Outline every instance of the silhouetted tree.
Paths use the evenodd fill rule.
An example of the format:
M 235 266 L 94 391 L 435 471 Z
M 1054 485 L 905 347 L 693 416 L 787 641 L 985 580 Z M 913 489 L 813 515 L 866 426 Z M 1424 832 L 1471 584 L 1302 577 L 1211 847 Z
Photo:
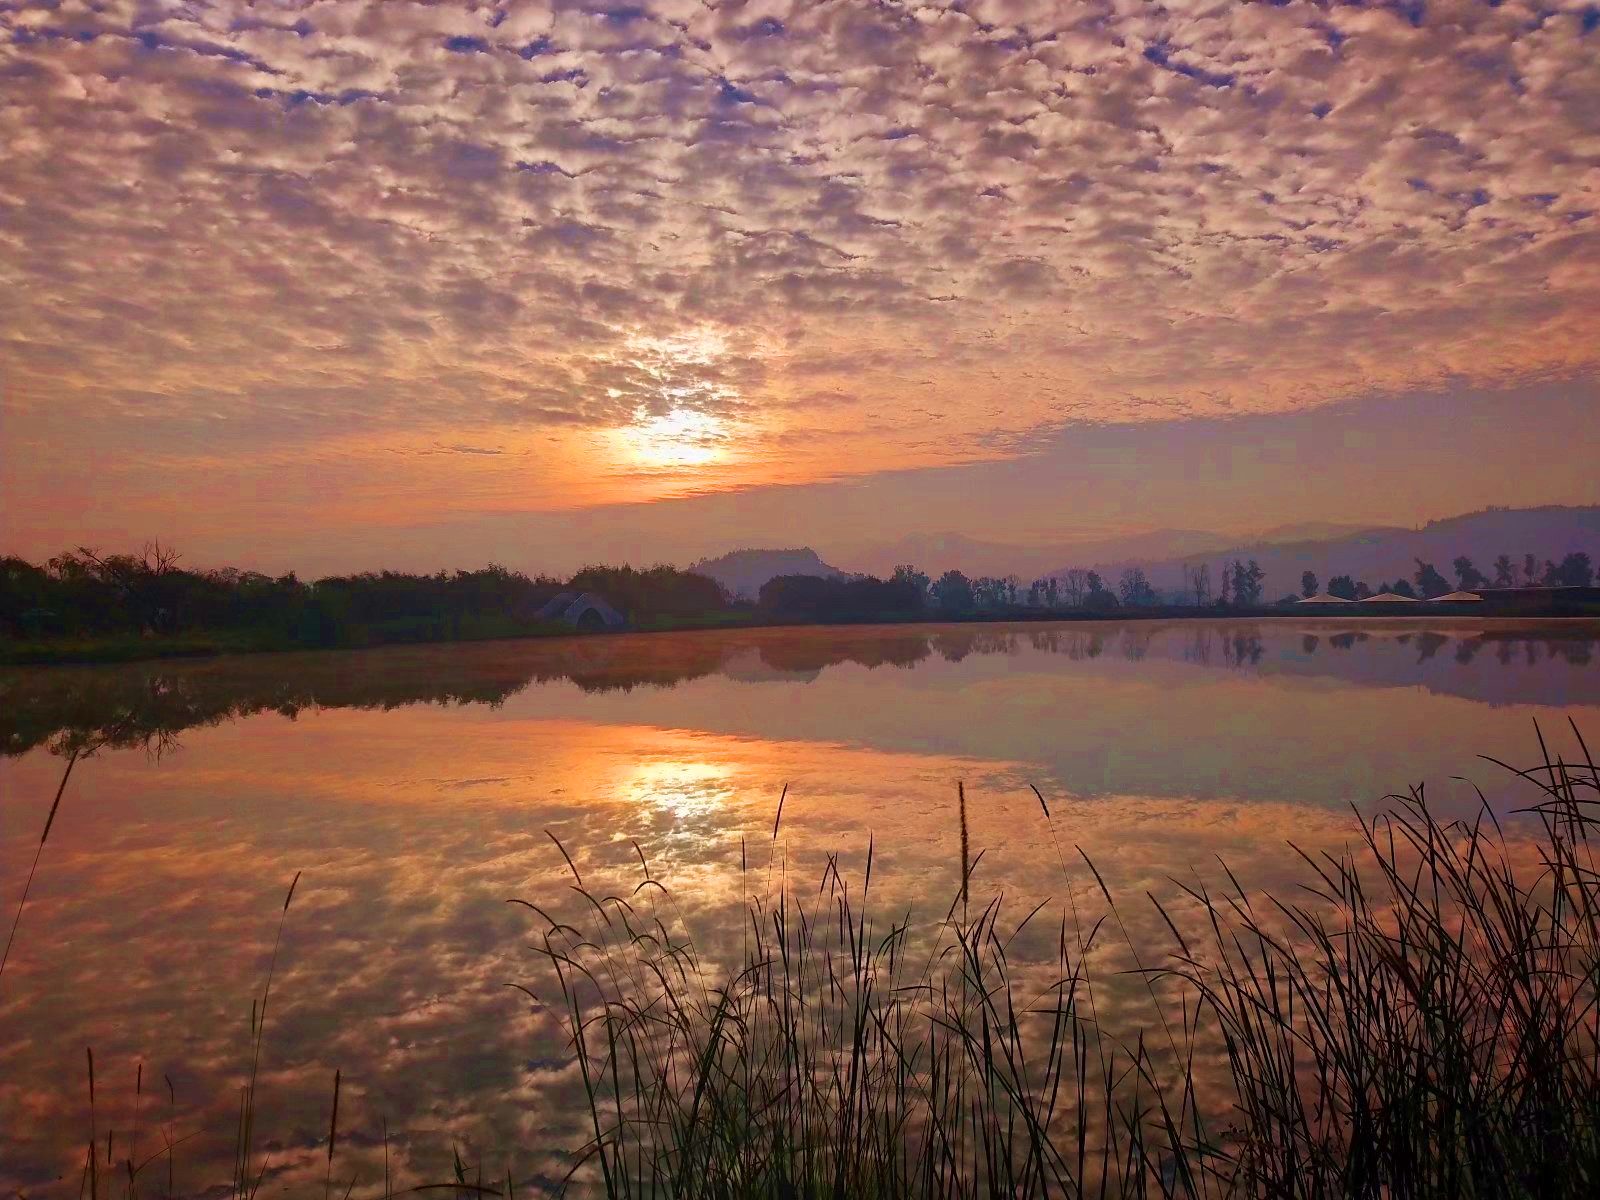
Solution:
M 1238 606 L 1243 607 L 1259 603 L 1261 595 L 1264 572 L 1259 566 L 1256 560 L 1252 558 L 1246 564 L 1234 559 L 1232 566 L 1234 603 Z
M 1410 582 L 1402 578 L 1397 578 L 1393 584 L 1387 589 L 1398 595 L 1404 596 L 1415 599 L 1416 593 Z
M 1302 596 L 1308 598 L 1316 594 L 1318 589 L 1318 581 L 1316 576 L 1310 569 L 1302 572 L 1301 591 Z
M 932 587 L 933 593 L 941 608 L 955 612 L 964 612 L 973 608 L 974 598 L 972 584 L 964 574 L 957 570 L 947 570 Z
M 1203 607 L 1211 601 L 1211 583 L 1208 563 L 1201 563 L 1185 569 L 1186 587 L 1194 595 L 1194 602 L 1197 607 Z
M 1514 568 L 1510 556 L 1503 553 L 1496 558 L 1494 563 L 1495 575 L 1495 585 L 1499 587 L 1511 587 L 1514 581 Z
M 1097 572 L 1090 570 L 1087 574 L 1087 589 L 1084 599 L 1084 608 L 1102 610 L 1120 607 L 1116 595 L 1104 587 L 1103 579 Z
M 1437 596 L 1446 594 L 1452 590 L 1451 586 L 1432 564 L 1416 559 L 1417 570 L 1413 576 L 1421 597 L 1430 599 Z
M 1594 571 L 1589 555 L 1584 552 L 1574 552 L 1566 555 L 1557 568 L 1557 577 L 1560 584 L 1566 586 L 1592 586 L 1594 579 Z
M 973 602 L 978 608 L 995 608 L 1007 602 L 1007 581 L 999 577 L 981 576 L 971 581 L 971 587 Z
M 845 579 L 804 575 L 776 576 L 760 588 L 758 603 L 763 610 L 780 617 L 827 621 L 870 620 L 885 617 L 915 615 L 923 608 L 923 594 L 911 581 L 862 577 Z
M 1362 600 L 1370 598 L 1374 593 L 1365 581 L 1358 581 L 1355 586 L 1355 591 L 1354 598 L 1357 600 Z
M 1464 555 L 1454 558 L 1452 565 L 1458 580 L 1459 589 L 1467 589 L 1486 586 L 1488 582 L 1487 578 L 1475 568 L 1470 558 Z
M 37 636 L 56 632 L 61 618 L 51 607 L 51 578 L 45 570 L 19 557 L 8 556 L 0 560 L 0 632 L 8 632 L 15 636 Z
M 1347 600 L 1354 600 L 1356 596 L 1356 585 L 1351 576 L 1347 575 L 1339 575 L 1331 578 L 1328 583 L 1328 594 Z
M 895 567 L 891 577 L 892 582 L 907 584 L 917 589 L 920 594 L 928 595 L 931 585 L 929 577 L 914 566 L 909 564 L 903 564 Z
M 1537 557 L 1530 552 L 1525 554 L 1523 561 L 1523 570 L 1525 586 L 1533 586 L 1537 575 Z
M 587 566 L 573 576 L 569 585 L 574 591 L 591 591 L 599 593 L 631 620 L 637 622 L 655 619 L 694 616 L 727 609 L 728 597 L 721 584 L 708 576 L 666 565 L 657 565 L 642 570 L 627 566 Z
M 85 600 L 92 607 L 102 607 L 116 628 L 165 634 L 177 633 L 182 624 L 182 599 L 204 578 L 176 569 L 179 554 L 157 541 L 146 544 L 140 554 L 101 554 L 90 547 L 79 547 L 75 553 L 58 556 L 49 562 L 53 574 L 76 591 L 80 613 Z
M 1156 601 L 1156 595 L 1142 568 L 1133 565 L 1123 571 L 1119 584 L 1119 591 L 1122 603 L 1131 606 L 1144 606 L 1153 605 Z
M 1084 569 L 1075 567 L 1067 570 L 1062 577 L 1062 582 L 1066 601 L 1069 606 L 1077 607 L 1082 604 L 1086 588 L 1086 574 Z

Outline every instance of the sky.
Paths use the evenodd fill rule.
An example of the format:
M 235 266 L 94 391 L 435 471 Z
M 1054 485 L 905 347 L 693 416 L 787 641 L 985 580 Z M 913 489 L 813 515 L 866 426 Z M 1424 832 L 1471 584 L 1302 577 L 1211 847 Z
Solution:
M 310 571 L 481 565 L 565 571 L 598 557 L 685 561 L 738 546 L 809 544 L 845 557 L 913 532 L 950 531 L 993 541 L 1068 542 L 1178 526 L 1239 534 L 1306 520 L 1409 524 L 1493 504 L 1598 503 L 1593 429 L 1600 406 L 1600 5 L 1469 0 L 1361 4 L 1016 0 L 507 3 L 0 1 L 0 550 L 39 559 L 80 543 L 120 550 L 159 536 L 196 564 Z

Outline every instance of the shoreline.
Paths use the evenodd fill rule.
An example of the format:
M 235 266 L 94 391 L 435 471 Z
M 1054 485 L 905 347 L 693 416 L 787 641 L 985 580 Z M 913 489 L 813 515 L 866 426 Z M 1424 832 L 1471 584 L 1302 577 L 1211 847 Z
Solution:
M 316 645 L 225 631 L 203 632 L 166 638 L 121 636 L 108 638 L 0 642 L 0 667 L 38 667 L 119 664 L 167 660 L 207 659 L 233 655 L 334 652 L 409 646 L 428 646 L 734 630 L 793 628 L 901 628 L 920 625 L 1093 624 L 1139 621 L 1236 621 L 1289 620 L 1346 625 L 1499 623 L 1530 621 L 1565 626 L 1600 625 L 1600 605 L 1550 606 L 1538 611 L 1505 606 L 1462 612 L 1459 604 L 1441 605 L 1418 602 L 1404 611 L 1359 609 L 1358 605 L 1236 608 L 1158 606 L 1104 610 L 1062 609 L 1026 609 L 947 614 L 925 613 L 831 621 L 770 618 L 733 612 L 714 620 L 659 621 L 615 631 L 591 632 L 549 626 L 487 636 L 373 640 L 340 645 Z

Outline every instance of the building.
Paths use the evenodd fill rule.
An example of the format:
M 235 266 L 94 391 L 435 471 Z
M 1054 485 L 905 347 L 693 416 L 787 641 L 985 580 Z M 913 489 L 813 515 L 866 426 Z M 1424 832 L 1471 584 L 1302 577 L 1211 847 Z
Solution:
M 541 620 L 564 623 L 580 631 L 622 630 L 627 626 L 627 619 L 597 593 L 563 591 L 555 596 L 538 610 L 536 616 Z
M 1476 595 L 1497 613 L 1514 614 L 1591 615 L 1600 609 L 1600 586 L 1522 586 L 1505 588 L 1474 588 L 1471 593 Z

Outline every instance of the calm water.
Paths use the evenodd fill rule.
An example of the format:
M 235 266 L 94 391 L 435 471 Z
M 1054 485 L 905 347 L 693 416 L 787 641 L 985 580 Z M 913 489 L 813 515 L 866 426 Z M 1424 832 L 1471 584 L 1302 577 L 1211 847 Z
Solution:
M 503 901 L 517 895 L 562 911 L 575 902 L 547 829 L 561 838 L 590 883 L 629 890 L 639 877 L 635 840 L 702 937 L 735 929 L 742 899 L 777 874 L 813 887 L 829 852 L 858 872 L 873 837 L 877 903 L 937 922 L 960 882 L 955 783 L 966 784 L 979 886 L 1022 912 L 1066 887 L 1032 785 L 1047 797 L 1060 841 L 1084 847 L 1119 895 L 1172 894 L 1172 879 L 1217 878 L 1220 856 L 1250 888 L 1301 879 L 1284 843 L 1338 847 L 1385 794 L 1422 782 L 1438 805 L 1469 806 L 1475 782 L 1501 811 L 1528 799 L 1480 754 L 1527 766 L 1537 754 L 1534 720 L 1560 749 L 1574 745 L 1567 718 L 1600 743 L 1600 628 L 1546 623 L 1333 623 L 1287 621 L 764 631 L 578 639 L 20 672 L 0 675 L 0 898 L 7 927 L 71 746 L 102 744 L 74 770 L 0 989 L 0 1190 L 38 1196 L 77 1193 L 89 1126 L 85 1047 L 96 1053 L 98 1153 L 114 1129 L 114 1159 L 142 1158 L 173 1138 L 178 1192 L 227 1181 L 237 1090 L 247 1067 L 251 995 L 258 994 L 289 879 L 303 871 L 287 920 L 263 1056 L 262 1140 L 274 1153 L 268 1192 L 320 1181 L 332 1073 L 342 1070 L 341 1151 L 353 1164 L 380 1162 L 385 1121 L 398 1178 L 444 1179 L 453 1145 L 524 1187 L 557 1182 L 582 1131 L 573 1104 L 578 1083 L 551 1021 L 505 984 L 534 978 L 530 914 Z M 789 791 L 774 851 L 774 809 L 785 784 Z M 1139 908 L 1130 923 L 1160 939 Z

